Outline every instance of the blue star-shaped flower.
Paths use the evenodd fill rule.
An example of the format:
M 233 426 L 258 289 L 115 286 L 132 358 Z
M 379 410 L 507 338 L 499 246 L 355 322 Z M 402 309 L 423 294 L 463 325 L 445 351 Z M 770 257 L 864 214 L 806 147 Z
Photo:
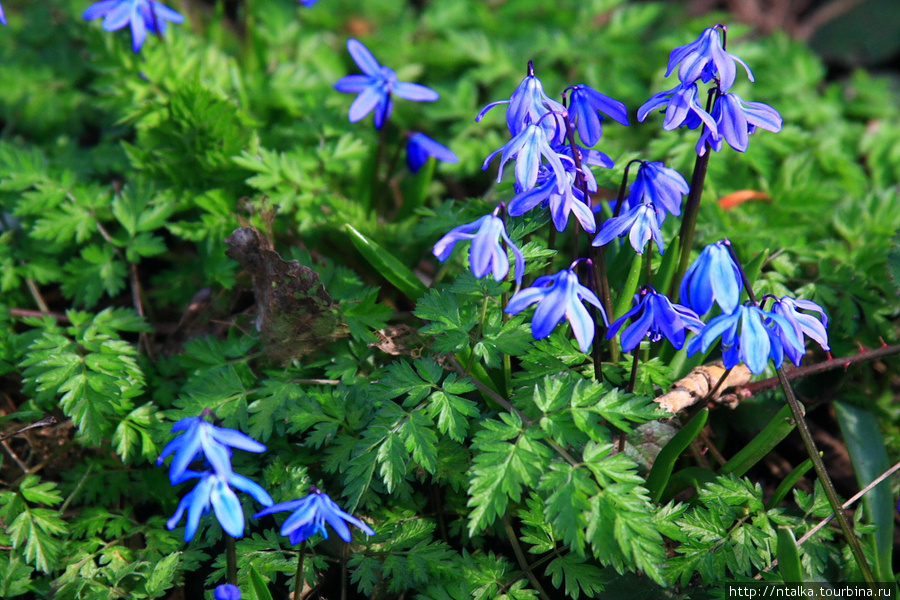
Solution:
M 648 337 L 651 342 L 656 342 L 666 337 L 676 349 L 681 349 L 684 344 L 687 330 L 700 331 L 705 326 L 695 312 L 679 304 L 674 304 L 664 295 L 657 292 L 653 287 L 648 285 L 641 288 L 634 298 L 634 306 L 617 320 L 612 323 L 606 337 L 612 340 L 627 319 L 632 319 L 632 323 L 622 331 L 621 341 L 622 351 L 629 352 L 638 346 L 644 337 Z
M 801 348 L 795 348 L 782 339 L 787 355 L 799 367 L 805 348 L 803 334 L 819 343 L 824 350 L 830 350 L 828 342 L 827 328 L 828 322 L 827 316 L 823 308 L 814 302 L 807 300 L 784 297 L 775 301 L 770 312 L 782 317 L 790 323 L 796 336 L 801 342 Z M 801 309 L 820 313 L 820 318 L 800 312 Z
M 690 356 L 698 351 L 706 352 L 713 343 L 721 336 L 724 367 L 731 368 L 743 362 L 753 374 L 758 374 L 765 370 L 769 358 L 773 360 L 776 368 L 781 366 L 785 353 L 802 352 L 802 341 L 798 339 L 791 323 L 783 317 L 748 304 L 738 305 L 731 314 L 722 314 L 712 319 L 697 337 L 688 342 L 687 351 Z
M 588 311 L 581 302 L 586 301 L 596 307 L 604 322 L 608 323 L 605 312 L 597 296 L 588 288 L 580 284 L 578 277 L 572 268 L 560 270 L 557 274 L 537 278 L 532 286 L 518 292 L 511 298 L 505 310 L 509 314 L 517 314 L 533 303 L 538 303 L 531 322 L 533 338 L 540 339 L 548 337 L 556 326 L 563 321 L 568 320 L 582 352 L 587 352 L 594 338 L 595 324 Z
M 757 102 L 745 102 L 735 93 L 724 93 L 716 100 L 712 110 L 712 115 L 716 123 L 716 128 L 712 130 L 708 129 L 704 131 L 697 142 L 696 151 L 701 156 L 705 153 L 707 140 L 714 151 L 721 150 L 723 138 L 733 149 L 743 152 L 747 150 L 749 141 L 749 135 L 755 132 L 757 127 L 773 132 L 781 131 L 783 120 L 779 113 L 771 107 L 763 103 Z
M 697 85 L 693 83 L 681 83 L 674 88 L 655 94 L 644 104 L 637 111 L 638 120 L 642 123 L 652 110 L 665 108 L 665 117 L 663 125 L 664 130 L 672 130 L 683 125 L 692 129 L 697 127 L 702 123 L 717 134 L 715 119 L 700 105 Z
M 249 494 L 264 506 L 270 506 L 273 502 L 268 493 L 260 486 L 251 480 L 230 471 L 223 473 L 186 471 L 172 484 L 178 484 L 193 478 L 201 479 L 196 486 L 182 498 L 174 514 L 167 522 L 167 527 L 170 531 L 175 528 L 186 511 L 187 516 L 184 540 L 189 542 L 196 533 L 201 516 L 213 510 L 216 517 L 225 532 L 236 538 L 242 536 L 244 529 L 244 517 L 240 502 L 230 485 Z
M 726 239 L 706 246 L 698 257 L 687 269 L 680 285 L 680 301 L 700 315 L 706 314 L 716 302 L 725 313 L 732 313 L 738 305 L 743 285 L 741 272 L 734 260 L 729 249 L 730 243 Z
M 629 190 L 627 205 L 632 207 L 642 202 L 651 202 L 654 206 L 664 208 L 672 215 L 679 216 L 681 212 L 682 197 L 690 192 L 686 180 L 675 170 L 665 167 L 662 162 L 649 162 L 643 161 L 640 165 L 637 175 Z
M 626 106 L 621 102 L 603 94 L 583 84 L 568 87 L 571 91 L 569 110 L 570 114 L 574 114 L 574 122 L 581 140 L 588 146 L 594 146 L 599 140 L 602 134 L 602 117 L 597 113 L 601 112 L 623 125 L 628 126 L 629 122 Z
M 407 164 L 409 168 L 413 173 L 417 172 L 426 162 L 430 156 L 442 161 L 452 163 L 458 162 L 458 158 L 451 150 L 422 133 L 416 133 L 410 134 L 407 145 Z
M 182 418 L 172 426 L 171 432 L 184 431 L 182 435 L 175 438 L 166 445 L 157 461 L 159 466 L 170 453 L 176 453 L 169 470 L 170 479 L 173 484 L 181 478 L 190 463 L 201 454 L 209 463 L 216 473 L 223 474 L 231 471 L 231 447 L 252 452 L 264 452 L 266 446 L 237 430 L 218 427 L 205 420 L 204 416 Z
M 135 54 L 140 50 L 146 38 L 147 32 L 162 35 L 167 21 L 178 23 L 183 22 L 184 18 L 180 13 L 154 0 L 101 0 L 87 8 L 83 14 L 83 19 L 88 20 L 104 17 L 102 28 L 107 31 L 114 31 L 122 28 L 130 24 L 133 40 L 132 47 Z
M 665 212 L 649 202 L 645 202 L 636 205 L 620 216 L 611 218 L 603 222 L 599 232 L 591 244 L 595 246 L 603 246 L 617 237 L 628 235 L 631 245 L 638 254 L 642 254 L 648 241 L 652 238 L 661 255 L 664 251 L 664 243 L 660 229 L 665 217 Z
M 574 185 L 575 177 L 574 163 L 565 156 L 564 164 L 567 168 L 567 175 L 561 192 L 554 172 L 542 166 L 536 186 L 518 194 L 510 200 L 507 213 L 511 216 L 520 216 L 542 203 L 546 203 L 550 211 L 552 220 L 557 230 L 561 232 L 566 228 L 570 214 L 574 214 L 586 232 L 593 233 L 596 229 L 596 222 L 592 211 L 585 202 L 583 191 Z M 588 191 L 596 191 L 596 184 L 592 190 L 589 184 Z
M 701 78 L 705 83 L 717 76 L 719 80 L 719 89 L 725 93 L 733 84 L 736 76 L 735 62 L 740 63 L 746 71 L 751 82 L 755 80 L 748 66 L 738 57 L 725 51 L 716 26 L 704 30 L 696 40 L 686 45 L 675 48 L 670 54 L 666 76 L 667 78 L 679 63 L 678 77 L 683 83 L 690 84 Z
M 475 277 L 481 278 L 492 272 L 497 282 L 504 279 L 508 273 L 510 265 L 507 253 L 500 243 L 500 238 L 512 249 L 515 259 L 515 279 L 517 284 L 521 284 L 525 266 L 523 254 L 508 236 L 503 220 L 495 215 L 488 214 L 473 222 L 456 227 L 440 239 L 433 248 L 433 254 L 442 262 L 450 256 L 456 243 L 463 240 L 472 240 L 469 256 L 470 268 Z
M 485 106 L 478 114 L 475 119 L 478 123 L 490 109 L 502 104 L 508 104 L 506 115 L 507 125 L 511 135 L 515 136 L 522 132 L 528 125 L 539 123 L 548 139 L 555 143 L 563 143 L 565 134 L 565 124 L 563 119 L 566 109 L 562 104 L 550 98 L 544 93 L 541 81 L 534 75 L 532 63 L 528 63 L 528 74 L 519 85 L 508 100 L 495 101 Z
M 215 600 L 241 600 L 241 593 L 238 587 L 230 583 L 226 583 L 216 587 L 214 591 L 214 596 Z
M 502 151 L 497 181 L 502 179 L 504 165 L 512 158 L 516 158 L 515 178 L 520 190 L 528 190 L 535 186 L 542 165 L 541 156 L 547 159 L 547 162 L 556 175 L 558 191 L 562 192 L 566 179 L 565 170 L 558 154 L 550 145 L 543 129 L 535 124 L 529 124 L 507 143 L 497 150 L 488 155 L 483 164 L 482 169 L 486 170 L 494 157 Z
M 438 93 L 427 87 L 419 84 L 398 81 L 396 73 L 388 67 L 380 65 L 368 49 L 361 42 L 350 38 L 347 43 L 348 52 L 365 75 L 349 75 L 342 78 L 333 85 L 336 90 L 347 93 L 360 93 L 352 103 L 349 112 L 349 122 L 357 122 L 374 110 L 374 122 L 376 129 L 380 129 L 389 118 L 392 110 L 392 95 L 395 94 L 402 98 L 415 101 L 436 101 L 439 97 Z
M 348 523 L 356 526 L 368 535 L 374 535 L 374 531 L 364 522 L 343 510 L 327 495 L 315 487 L 311 487 L 311 494 L 301 499 L 275 504 L 255 514 L 254 519 L 277 512 L 294 511 L 283 523 L 280 531 L 281 535 L 287 536 L 292 544 L 303 542 L 319 532 L 326 540 L 328 536 L 325 523 L 329 524 L 342 540 L 349 543 L 352 538 Z

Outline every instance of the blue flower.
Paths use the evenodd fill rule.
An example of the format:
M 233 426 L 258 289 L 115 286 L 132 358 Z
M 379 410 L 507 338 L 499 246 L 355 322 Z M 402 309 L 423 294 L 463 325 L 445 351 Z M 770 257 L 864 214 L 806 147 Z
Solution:
M 3 10 L 2 5 L 0 5 L 0 21 L 3 25 L 7 25 L 7 21 Z
M 567 89 L 572 89 L 569 107 L 570 113 L 574 113 L 574 121 L 580 138 L 587 146 L 594 146 L 599 140 L 602 134 L 602 118 L 597 112 L 602 112 L 621 124 L 628 127 L 629 123 L 626 107 L 623 103 L 601 93 L 583 84 L 578 84 Z
M 686 84 L 694 83 L 698 78 L 707 83 L 717 75 L 719 80 L 719 89 L 723 92 L 727 91 L 734 83 L 736 74 L 735 62 L 740 63 L 746 71 L 751 82 L 755 80 L 748 66 L 738 57 L 725 51 L 716 26 L 704 30 L 696 40 L 686 45 L 675 48 L 670 54 L 666 76 L 667 78 L 676 66 L 680 63 L 678 74 L 680 80 Z
M 186 471 L 172 484 L 178 484 L 192 478 L 200 478 L 196 486 L 182 498 L 174 514 L 167 522 L 167 527 L 170 531 L 175 528 L 187 510 L 187 516 L 184 540 L 189 542 L 197 531 L 200 517 L 209 512 L 211 506 L 217 519 L 226 533 L 236 538 L 242 536 L 244 529 L 244 517 L 240 502 L 230 485 L 249 494 L 264 506 L 270 506 L 273 502 L 268 493 L 260 486 L 251 480 L 230 471 L 223 473 Z
M 470 268 L 475 277 L 481 278 L 492 272 L 494 279 L 499 282 L 507 276 L 510 267 L 507 253 L 500 243 L 500 238 L 512 249 L 515 259 L 515 282 L 520 285 L 524 271 L 524 256 L 507 234 L 503 220 L 495 215 L 488 214 L 473 222 L 456 227 L 440 239 L 433 248 L 433 254 L 442 262 L 450 256 L 456 243 L 463 240 L 472 240 L 469 256 Z
M 629 241 L 636 252 L 642 254 L 648 240 L 653 239 L 661 255 L 664 251 L 664 243 L 660 229 L 661 225 L 665 218 L 665 212 L 649 202 L 644 202 L 632 207 L 625 213 L 619 216 L 608 219 L 602 224 L 599 232 L 591 244 L 599 247 L 607 244 L 615 238 L 629 235 Z
M 164 448 L 157 462 L 159 466 L 170 453 L 176 453 L 169 470 L 170 479 L 173 484 L 182 477 L 190 463 L 201 453 L 217 473 L 224 474 L 231 472 L 230 447 L 257 453 L 265 451 L 266 446 L 237 430 L 218 427 L 205 420 L 203 416 L 180 419 L 172 427 L 171 432 L 184 431 L 184 433 L 169 442 Z
M 629 352 L 638 346 L 644 337 L 648 337 L 651 342 L 656 342 L 666 337 L 676 349 L 681 349 L 684 344 L 687 330 L 700 331 L 705 326 L 695 312 L 679 304 L 674 304 L 664 295 L 657 292 L 653 287 L 648 285 L 643 287 L 634 297 L 634 306 L 621 317 L 612 323 L 606 337 L 611 340 L 618 332 L 627 319 L 633 319 L 632 324 L 625 328 L 621 337 L 622 351 Z
M 241 600 L 241 593 L 238 587 L 230 583 L 226 583 L 216 587 L 214 591 L 214 596 L 215 600 Z
M 107 31 L 114 31 L 122 28 L 130 23 L 133 41 L 132 47 L 135 54 L 139 51 L 145 41 L 147 32 L 162 35 L 167 21 L 178 23 L 183 22 L 184 17 L 174 10 L 153 0 L 101 0 L 87 8 L 83 14 L 83 19 L 88 20 L 104 17 L 102 28 Z
M 486 170 L 494 156 L 502 151 L 497 181 L 502 179 L 504 164 L 512 158 L 516 157 L 516 182 L 520 190 L 527 190 L 535 186 L 541 166 L 541 156 L 545 157 L 550 167 L 556 175 L 558 191 L 562 192 L 566 180 L 565 171 L 559 156 L 550 145 L 543 129 L 537 125 L 529 124 L 525 128 L 502 147 L 488 155 L 483 164 L 482 169 Z
M 359 519 L 344 511 L 327 495 L 315 487 L 311 487 L 311 493 L 305 497 L 301 499 L 275 504 L 255 514 L 254 519 L 277 512 L 294 511 L 283 523 L 280 531 L 281 535 L 288 536 L 291 543 L 296 544 L 303 542 L 319 532 L 326 540 L 328 536 L 324 523 L 329 523 L 342 540 L 349 543 L 352 538 L 348 523 L 356 526 L 368 535 L 374 535 L 372 528 Z
M 765 370 L 769 358 L 773 359 L 776 369 L 783 363 L 784 354 L 802 350 L 802 341 L 798 339 L 791 323 L 783 317 L 748 304 L 738 305 L 731 314 L 722 314 L 712 319 L 698 336 L 688 342 L 687 351 L 690 356 L 698 351 L 706 352 L 713 343 L 721 336 L 724 367 L 731 368 L 742 362 L 749 368 L 752 373 L 758 374 Z
M 707 140 L 714 151 L 719 151 L 722 146 L 722 138 L 734 149 L 742 152 L 746 151 L 749 142 L 748 135 L 754 133 L 757 127 L 773 132 L 781 131 L 783 120 L 779 113 L 771 107 L 763 103 L 755 102 L 745 102 L 735 93 L 726 93 L 719 96 L 712 109 L 712 116 L 716 122 L 716 129 L 704 131 L 697 142 L 696 151 L 701 156 L 705 153 Z
M 801 299 L 796 300 L 789 297 L 774 300 L 771 312 L 782 317 L 790 323 L 797 339 L 801 340 L 801 348 L 795 348 L 782 340 L 789 358 L 799 367 L 805 348 L 803 342 L 804 334 L 819 343 L 824 350 L 830 350 L 828 343 L 827 330 L 828 320 L 823 308 L 814 302 Z M 820 318 L 800 312 L 800 309 L 820 313 Z
M 738 305 L 743 285 L 741 271 L 735 262 L 729 249 L 730 243 L 725 239 L 705 247 L 698 258 L 689 266 L 682 280 L 680 288 L 680 301 L 700 315 L 704 315 L 711 309 L 714 302 L 718 304 L 725 313 L 732 313 Z
M 352 103 L 349 112 L 349 122 L 357 122 L 374 110 L 374 122 L 376 129 L 380 129 L 389 118 L 392 110 L 392 94 L 412 101 L 436 101 L 439 97 L 438 93 L 425 86 L 407 82 L 398 82 L 396 73 L 392 69 L 380 65 L 368 49 L 361 42 L 350 38 L 347 43 L 348 52 L 365 75 L 349 75 L 342 78 L 333 85 L 337 91 L 360 94 Z
M 635 179 L 630 188 L 627 205 L 632 207 L 642 202 L 651 202 L 654 206 L 665 208 L 671 215 L 680 216 L 682 196 L 688 194 L 689 188 L 685 180 L 676 170 L 665 167 L 662 162 L 646 162 L 642 161 Z
M 433 156 L 437 159 L 445 162 L 454 163 L 458 162 L 458 158 L 451 150 L 422 133 L 414 133 L 409 136 L 407 147 L 407 164 L 409 168 L 413 173 L 417 172 L 426 162 L 429 156 Z
M 532 319 L 532 334 L 535 339 L 547 338 L 558 324 L 568 319 L 582 352 L 587 352 L 594 338 L 595 323 L 581 301 L 586 301 L 596 307 L 604 322 L 608 323 L 607 317 L 599 300 L 591 290 L 579 283 L 578 277 L 572 268 L 567 268 L 554 275 L 538 277 L 532 286 L 517 292 L 510 300 L 505 310 L 507 314 L 517 314 L 535 302 L 539 303 Z
M 508 104 L 506 116 L 508 130 L 514 136 L 522 132 L 528 125 L 540 123 L 548 139 L 556 143 L 563 142 L 565 134 L 565 125 L 563 116 L 567 110 L 562 104 L 550 98 L 544 93 L 541 81 L 534 75 L 532 63 L 528 63 L 528 74 L 519 85 L 508 100 L 503 100 L 490 103 L 479 112 L 475 119 L 478 123 L 490 109 L 502 104 Z
M 715 133 L 716 125 L 714 118 L 700 105 L 697 86 L 693 83 L 682 83 L 674 88 L 655 94 L 644 104 L 639 108 L 637 114 L 638 119 L 641 123 L 652 110 L 665 107 L 665 117 L 663 125 L 664 130 L 671 130 L 683 125 L 692 129 L 698 127 L 702 122 Z
M 316 4 L 319 0 L 298 0 L 300 3 L 307 7 L 311 7 Z
M 583 192 L 574 185 L 575 176 L 574 165 L 570 159 L 565 162 L 572 165 L 572 170 L 567 171 L 566 181 L 561 192 L 554 172 L 543 166 L 536 186 L 518 194 L 510 200 L 507 213 L 511 216 L 520 216 L 541 203 L 546 203 L 550 210 L 553 222 L 557 230 L 561 232 L 565 229 L 570 214 L 574 214 L 586 232 L 593 233 L 596 229 L 596 223 L 593 213 L 586 203 Z

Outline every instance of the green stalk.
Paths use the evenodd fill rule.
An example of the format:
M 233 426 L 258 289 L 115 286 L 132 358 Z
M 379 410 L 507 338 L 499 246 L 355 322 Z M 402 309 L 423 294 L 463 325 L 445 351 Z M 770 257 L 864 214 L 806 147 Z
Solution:
M 784 392 L 793 417 L 807 453 L 812 461 L 814 469 L 822 485 L 829 503 L 838 521 L 840 528 L 850 547 L 852 553 L 866 583 L 874 590 L 875 579 L 866 559 L 859 541 L 846 514 L 843 509 L 832 481 L 826 469 L 805 419 L 805 411 L 796 397 L 782 364 L 776 369 L 779 382 Z M 759 303 L 748 279 L 736 257 L 733 247 L 729 243 L 728 248 L 734 261 L 739 267 L 745 288 L 753 305 L 759 308 Z
M 778 378 L 786 397 L 803 442 L 818 477 L 822 484 L 831 507 L 838 520 L 839 525 L 850 547 L 864 579 L 870 586 L 874 586 L 875 580 L 864 554 L 858 538 L 855 534 L 847 516 L 842 507 L 836 491 L 813 439 L 804 415 L 805 411 L 798 401 L 782 366 L 777 369 Z

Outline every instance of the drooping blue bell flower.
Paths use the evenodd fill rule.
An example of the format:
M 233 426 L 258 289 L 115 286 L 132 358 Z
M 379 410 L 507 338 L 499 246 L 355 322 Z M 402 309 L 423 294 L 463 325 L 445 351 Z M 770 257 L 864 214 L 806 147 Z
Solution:
M 633 322 L 621 332 L 621 344 L 623 352 L 630 352 L 639 345 L 642 339 L 646 337 L 652 342 L 660 341 L 664 337 L 669 340 L 676 349 L 681 349 L 685 342 L 687 330 L 697 332 L 704 328 L 704 324 L 695 312 L 684 306 L 672 302 L 663 294 L 658 293 L 651 285 L 643 286 L 635 296 L 632 308 L 611 324 L 606 337 L 612 340 L 629 318 Z
M 130 25 L 132 36 L 132 49 L 136 53 L 140 50 L 146 39 L 147 33 L 162 35 L 167 22 L 180 23 L 184 21 L 184 17 L 176 11 L 154 0 L 101 0 L 87 8 L 83 14 L 85 21 L 103 17 L 102 28 L 107 31 L 114 31 Z
M 471 240 L 472 242 L 469 254 L 470 269 L 475 277 L 480 278 L 492 273 L 495 280 L 499 282 L 505 278 L 508 273 L 510 265 L 507 253 L 500 241 L 502 240 L 513 252 L 515 260 L 515 281 L 520 285 L 525 267 L 523 254 L 508 236 L 503 219 L 493 214 L 488 214 L 473 222 L 456 227 L 440 239 L 433 248 L 433 254 L 442 262 L 450 256 L 456 243 L 460 241 Z
M 349 543 L 352 538 L 348 524 L 354 525 L 368 535 L 375 535 L 374 530 L 361 520 L 345 511 L 326 494 L 315 487 L 311 487 L 310 494 L 301 499 L 275 504 L 255 514 L 253 518 L 258 518 L 278 512 L 293 511 L 283 524 L 280 531 L 281 535 L 288 537 L 292 545 L 305 541 L 317 533 L 328 539 L 328 534 L 324 524 L 329 524 L 342 540 Z
M 754 375 L 763 372 L 771 357 L 776 368 L 780 367 L 786 354 L 798 351 L 802 352 L 802 341 L 798 339 L 791 323 L 783 317 L 747 303 L 737 306 L 733 312 L 720 315 L 712 319 L 700 333 L 688 343 L 687 351 L 690 356 L 698 351 L 706 352 L 721 335 L 723 361 L 725 368 L 731 368 L 743 362 Z
M 588 311 L 581 302 L 586 301 L 595 306 L 604 323 L 609 323 L 606 314 L 597 296 L 588 288 L 580 284 L 578 277 L 572 268 L 567 268 L 554 275 L 538 277 L 531 286 L 520 291 L 511 298 L 505 310 L 509 314 L 517 314 L 532 304 L 538 303 L 531 322 L 532 334 L 535 339 L 542 339 L 548 337 L 557 325 L 568 320 L 582 352 L 587 352 L 594 338 L 595 324 Z
M 714 303 L 718 304 L 725 313 L 732 313 L 738 305 L 743 285 L 741 271 L 735 262 L 729 249 L 730 243 L 725 239 L 705 247 L 698 258 L 693 261 L 685 273 L 680 286 L 680 302 L 693 310 L 699 315 L 705 315 L 712 307 Z

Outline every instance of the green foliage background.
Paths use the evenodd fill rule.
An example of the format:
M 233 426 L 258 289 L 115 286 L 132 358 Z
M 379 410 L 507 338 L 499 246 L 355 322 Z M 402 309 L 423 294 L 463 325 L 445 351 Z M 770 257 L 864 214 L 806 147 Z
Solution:
M 662 417 L 650 399 L 691 366 L 667 356 L 643 364 L 636 395 L 593 381 L 590 357 L 578 351 L 561 327 L 549 339 L 534 343 L 525 317 L 501 318 L 507 284 L 473 279 L 459 251 L 446 268 L 437 268 L 430 247 L 450 228 L 478 217 L 511 190 L 480 170 L 483 158 L 507 140 L 501 115 L 473 122 L 480 106 L 509 95 L 532 58 L 549 95 L 581 81 L 625 102 L 631 113 L 654 92 L 672 86 L 662 77 L 669 50 L 727 15 L 687 19 L 677 4 L 612 0 L 433 0 L 426 2 L 325 0 L 308 10 L 289 0 L 245 1 L 232 21 L 218 5 L 172 4 L 189 18 L 133 55 L 127 31 L 108 33 L 80 18 L 87 1 L 9 2 L 10 25 L 0 31 L 3 90 L 0 94 L 0 372 L 6 399 L 1 423 L 9 433 L 52 413 L 62 424 L 7 441 L 0 473 L 0 596 L 67 599 L 160 598 L 180 584 L 194 597 L 224 580 L 223 533 L 210 516 L 189 545 L 164 527 L 179 498 L 155 462 L 173 420 L 207 410 L 270 446 L 262 457 L 235 455 L 235 468 L 263 484 L 278 502 L 297 498 L 315 484 L 375 527 L 376 536 L 350 546 L 350 589 L 372 598 L 537 598 L 540 591 L 576 598 L 617 591 L 659 597 L 758 574 L 772 579 L 778 527 L 789 527 L 798 539 L 829 511 L 819 488 L 794 489 L 784 503 L 769 504 L 760 480 L 686 458 L 678 466 L 703 469 L 690 499 L 652 501 L 647 489 L 648 459 L 639 452 L 615 453 L 616 431 L 634 432 L 634 444 Z M 730 237 L 745 262 L 767 251 L 756 292 L 796 293 L 827 307 L 834 356 L 897 341 L 900 204 L 900 105 L 896 82 L 860 71 L 833 83 L 815 54 L 782 33 L 764 37 L 729 23 L 729 49 L 752 66 L 757 82 L 738 81 L 736 93 L 777 107 L 785 119 L 783 132 L 754 134 L 746 154 L 725 150 L 711 159 L 697 242 Z M 225 253 L 227 235 L 247 222 L 271 237 L 278 252 L 315 269 L 335 301 L 342 330 L 297 350 L 299 359 L 270 359 L 248 315 L 250 279 Z M 369 120 L 351 125 L 345 117 L 352 97 L 333 91 L 333 82 L 356 69 L 345 50 L 346 37 L 358 37 L 403 80 L 423 83 L 442 93 L 436 104 L 396 103 L 393 122 L 438 138 L 461 158 L 458 163 L 395 176 L 406 202 L 398 207 L 371 177 L 378 137 Z M 839 422 L 861 441 L 855 465 L 876 454 L 891 464 L 900 459 L 900 414 L 888 359 L 885 373 L 863 366 L 802 384 L 802 394 L 817 402 L 839 401 L 864 417 Z M 629 159 L 663 160 L 687 176 L 692 166 L 696 131 L 663 132 L 653 116 L 644 124 L 605 127 L 601 147 L 618 165 L 598 175 L 602 186 L 615 190 Z M 264 597 L 249 581 L 254 568 L 276 598 L 287 598 L 298 552 L 266 521 L 252 521 L 237 550 L 244 597 Z M 890 511 L 868 503 L 857 515 L 864 546 L 882 581 L 891 581 L 896 480 L 878 488 Z M 736 411 L 711 415 L 712 431 L 732 448 L 753 438 L 783 404 L 780 394 L 760 393 Z M 800 550 L 804 578 L 858 579 L 842 539 L 827 527 Z M 433 283 L 423 296 L 377 269 L 355 245 L 347 224 Z M 525 239 L 531 277 L 553 259 L 540 218 L 513 219 L 513 238 Z M 305 578 L 337 586 L 342 548 L 328 539 L 305 562 Z M 373 345 L 388 324 L 418 329 L 420 349 L 407 356 L 389 356 Z M 738 190 L 757 190 L 772 198 L 724 212 L 714 200 Z M 627 379 L 628 361 L 610 366 L 611 379 Z M 610 268 L 623 279 L 629 264 L 623 254 Z M 504 379 L 503 355 L 511 355 L 517 368 Z M 403 140 L 390 129 L 389 148 Z

